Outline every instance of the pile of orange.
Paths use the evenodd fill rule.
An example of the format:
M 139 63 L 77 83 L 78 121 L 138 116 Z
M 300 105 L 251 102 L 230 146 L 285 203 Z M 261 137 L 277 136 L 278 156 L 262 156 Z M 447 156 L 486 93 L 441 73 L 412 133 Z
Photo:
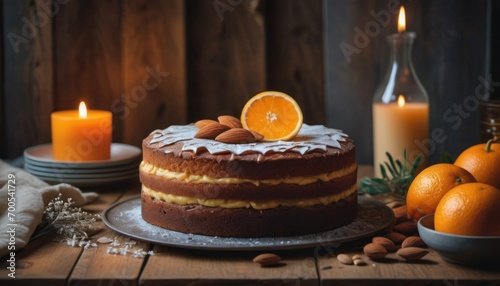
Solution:
M 490 185 L 476 182 L 476 183 L 463 184 L 450 190 L 441 200 L 436 209 L 434 220 L 434 225 L 436 230 L 443 232 L 462 235 L 485 236 L 500 236 L 500 209 L 498 205 L 500 202 L 500 190 Z
M 494 143 L 496 138 L 490 140 L 485 144 L 478 144 L 468 148 L 459 155 L 454 164 L 467 170 L 475 177 L 477 181 L 491 185 L 497 188 L 500 188 L 500 143 Z
M 500 236 L 500 189 L 500 144 L 494 144 L 492 140 L 487 143 L 472 146 L 461 153 L 454 164 L 438 164 L 428 167 L 416 176 L 409 188 L 406 199 L 408 214 L 411 218 L 418 219 L 425 215 L 434 213 L 434 224 L 437 231 L 455 234 L 483 236 Z
M 455 165 L 442 163 L 433 165 L 423 170 L 415 177 L 408 190 L 406 200 L 409 217 L 417 219 L 425 215 L 434 213 L 438 204 L 444 195 L 450 190 L 456 186 L 466 183 L 475 182 L 475 178 L 466 170 Z

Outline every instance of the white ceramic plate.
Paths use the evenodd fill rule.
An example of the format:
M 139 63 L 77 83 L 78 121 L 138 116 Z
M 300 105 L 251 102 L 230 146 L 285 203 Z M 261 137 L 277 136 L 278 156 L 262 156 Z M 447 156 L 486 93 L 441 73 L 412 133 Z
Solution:
M 108 160 L 77 162 L 69 162 L 54 160 L 53 155 L 52 144 L 47 144 L 39 145 L 28 148 L 24 151 L 24 157 L 27 163 L 43 167 L 51 167 L 72 169 L 87 168 L 100 168 L 123 165 L 138 159 L 141 154 L 141 149 L 135 146 L 118 143 L 111 143 L 111 158 Z
M 77 174 L 79 175 L 86 174 L 90 175 L 95 174 L 104 174 L 122 172 L 127 171 L 138 170 L 140 164 L 139 160 L 131 162 L 125 165 L 115 166 L 100 168 L 82 168 L 74 169 L 68 168 L 39 166 L 34 164 L 30 161 L 25 160 L 24 167 L 32 171 L 48 173 L 52 173 Z
M 76 187 L 97 187 L 102 186 L 119 183 L 134 179 L 138 181 L 138 177 L 139 176 L 136 174 L 124 176 L 119 177 L 115 177 L 95 179 L 60 179 L 41 176 L 37 177 L 50 184 L 67 183 L 72 185 Z
M 131 175 L 138 174 L 138 167 L 128 170 L 108 173 L 104 173 L 100 174 L 99 173 L 87 174 L 82 174 L 68 173 L 61 169 L 61 170 L 57 172 L 53 172 L 49 171 L 48 172 L 31 169 L 30 165 L 25 165 L 24 168 L 26 171 L 36 176 L 39 176 L 47 178 L 51 178 L 59 180 L 70 179 L 87 179 L 89 180 L 94 179 L 98 179 L 118 177 L 126 176 Z

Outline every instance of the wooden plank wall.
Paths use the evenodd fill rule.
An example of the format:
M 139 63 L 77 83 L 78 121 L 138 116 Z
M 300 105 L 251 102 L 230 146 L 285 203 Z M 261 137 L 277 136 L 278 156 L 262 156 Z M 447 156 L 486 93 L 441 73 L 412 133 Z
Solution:
M 246 101 L 253 95 L 266 88 L 266 71 L 265 67 L 266 55 L 265 24 L 260 1 L 207 1 L 187 0 L 187 10 L 191 12 L 190 18 L 186 23 L 187 33 L 188 94 L 189 113 L 197 119 L 216 119 L 218 115 L 226 114 L 238 116 Z
M 491 1 L 490 4 L 491 6 L 489 15 L 491 23 L 490 30 L 490 38 L 491 42 L 490 47 L 490 54 L 491 58 L 490 63 L 490 69 L 492 76 L 492 82 L 500 82 L 500 63 L 500 53 L 494 52 L 500 50 L 500 17 L 494 16 L 500 13 L 500 1 Z M 495 100 L 500 100 L 500 88 L 491 89 L 490 99 Z
M 155 129 L 164 128 L 172 124 L 182 124 L 188 122 L 186 104 L 186 77 L 185 34 L 184 30 L 185 16 L 184 2 L 180 0 L 168 1 L 155 1 L 141 0 L 141 1 L 124 1 L 122 25 L 123 72 L 124 88 L 123 93 L 127 99 L 125 104 L 129 111 L 128 117 L 125 110 L 119 119 L 124 121 L 123 126 L 124 130 L 122 140 L 127 143 L 140 146 L 142 139 Z
M 309 124 L 325 124 L 326 110 L 325 106 L 324 85 L 323 32 L 322 19 L 323 11 L 322 6 L 318 1 L 286 0 L 269 1 L 266 15 L 268 36 L 267 79 L 268 89 L 279 90 L 293 95 L 303 110 L 305 121 Z
M 321 124 L 345 130 L 356 140 L 358 163 L 372 163 L 371 103 L 373 92 L 387 69 L 387 44 L 385 36 L 396 31 L 396 16 L 392 18 L 349 63 L 338 46 L 341 42 L 352 43 L 357 27 L 363 29 L 367 23 L 374 20 L 373 14 L 387 9 L 387 5 L 406 5 L 409 29 L 418 32 L 413 54 L 415 67 L 431 98 L 431 129 L 442 128 L 448 137 L 445 142 L 437 144 L 431 155 L 435 160 L 444 149 L 455 155 L 463 148 L 478 141 L 478 111 L 473 109 L 457 128 L 443 117 L 443 113 L 473 95 L 480 77 L 489 74 L 489 26 L 490 0 L 469 2 L 448 0 L 397 1 L 373 0 L 149 0 L 23 0 L 1 2 L 3 35 L 0 104 L 0 158 L 16 158 L 26 147 L 50 142 L 50 113 L 55 110 L 74 109 L 83 98 L 92 109 L 113 110 L 114 141 L 137 145 L 152 130 L 174 124 L 183 124 L 203 118 L 214 118 L 222 114 L 239 115 L 244 104 L 251 96 L 265 89 L 281 90 L 295 97 L 303 109 L 306 123 Z M 23 40 L 14 48 L 9 37 L 15 34 Z
M 3 48 L 2 74 L 4 75 L 2 83 L 2 133 L 2 157 L 13 157 L 22 154 L 23 149 L 36 142 L 47 142 L 51 139 L 49 133 L 50 127 L 50 112 L 54 109 L 53 90 L 53 65 L 52 22 L 49 16 L 43 17 L 35 17 L 41 10 L 40 1 L 21 0 L 23 1 L 3 1 Z
M 64 5 L 60 5 L 59 11 L 54 17 L 54 68 L 55 72 L 54 83 L 54 110 L 76 109 L 80 101 L 84 100 L 88 108 L 110 110 L 112 102 L 122 94 L 122 66 L 121 57 L 122 53 L 121 32 L 121 3 L 117 0 L 100 1 L 96 0 L 88 1 L 71 1 Z M 113 134 L 114 138 L 121 138 L 122 125 L 117 123 L 117 114 L 115 113 L 113 122 L 115 128 Z
M 24 149 L 30 146 L 50 142 L 50 113 L 55 110 L 76 109 L 79 101 L 85 100 L 89 108 L 111 110 L 113 114 L 113 141 L 140 146 L 141 141 L 152 130 L 174 124 L 183 124 L 203 118 L 214 118 L 222 114 L 239 115 L 244 104 L 252 95 L 267 89 L 278 89 L 293 95 L 303 107 L 306 121 L 313 123 L 324 123 L 323 88 L 322 5 L 322 1 L 280 0 L 112 0 L 106 1 L 60 0 L 2 1 L 4 34 L 14 33 L 21 36 L 26 21 L 33 21 L 34 14 L 45 16 L 47 23 L 36 27 L 37 35 L 20 44 L 20 51 L 16 54 L 8 42 L 3 44 L 5 64 L 1 67 L 5 75 L 1 99 L 2 109 L 1 146 L 0 157 L 11 159 L 21 155 Z

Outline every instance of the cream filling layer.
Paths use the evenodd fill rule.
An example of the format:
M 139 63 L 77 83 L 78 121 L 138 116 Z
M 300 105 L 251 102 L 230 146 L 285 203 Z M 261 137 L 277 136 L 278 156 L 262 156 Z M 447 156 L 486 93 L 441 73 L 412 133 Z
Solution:
M 251 208 L 261 210 L 275 208 L 280 206 L 289 207 L 304 207 L 318 205 L 326 205 L 337 202 L 349 196 L 357 191 L 356 184 L 355 184 L 343 192 L 328 196 L 316 198 L 296 200 L 289 200 L 281 199 L 283 200 L 255 201 L 234 200 L 218 199 L 207 199 L 188 197 L 162 193 L 149 188 L 143 185 L 142 190 L 143 193 L 157 200 L 161 200 L 170 203 L 180 205 L 200 205 L 210 207 L 217 207 L 233 209 L 236 208 Z
M 234 178 L 230 177 L 224 178 L 215 178 L 208 176 L 191 174 L 184 172 L 176 172 L 160 168 L 152 164 L 145 161 L 141 161 L 140 170 L 148 174 L 158 176 L 166 179 L 183 181 L 189 183 L 199 183 L 222 184 L 234 184 L 251 183 L 257 186 L 261 184 L 271 185 L 275 185 L 283 183 L 288 184 L 306 185 L 320 181 L 326 182 L 349 174 L 355 172 L 358 164 L 354 163 L 349 167 L 342 170 L 334 171 L 311 176 L 299 176 L 276 179 L 269 179 L 259 180 L 240 178 Z

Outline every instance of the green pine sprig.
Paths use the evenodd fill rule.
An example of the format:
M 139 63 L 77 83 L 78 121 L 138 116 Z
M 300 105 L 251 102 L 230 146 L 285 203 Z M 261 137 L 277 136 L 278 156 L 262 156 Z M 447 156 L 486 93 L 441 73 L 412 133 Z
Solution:
M 388 152 L 385 153 L 388 158 L 388 162 L 386 161 L 379 165 L 380 171 L 382 175 L 382 178 L 370 177 L 365 177 L 360 180 L 359 192 L 374 195 L 382 193 L 392 193 L 400 197 L 405 198 L 409 187 L 414 178 L 415 172 L 422 160 L 422 156 L 418 155 L 413 162 L 409 162 L 406 149 L 403 150 L 403 163 L 399 160 L 394 160 L 393 156 Z

